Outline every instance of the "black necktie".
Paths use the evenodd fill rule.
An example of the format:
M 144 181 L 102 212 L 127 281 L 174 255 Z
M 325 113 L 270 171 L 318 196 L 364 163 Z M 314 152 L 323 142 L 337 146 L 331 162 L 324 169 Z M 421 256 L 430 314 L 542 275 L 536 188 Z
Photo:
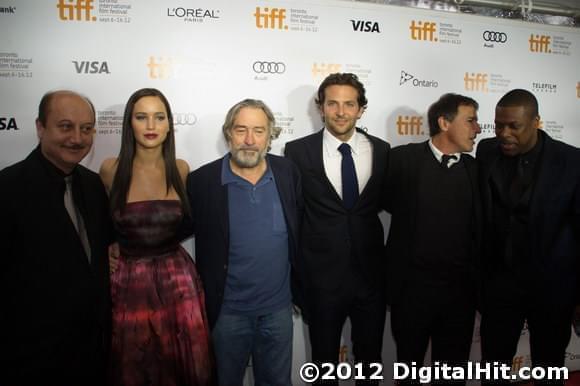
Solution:
M 65 180 L 64 205 L 78 234 L 86 254 L 90 262 L 91 256 L 91 252 L 87 234 L 83 219 L 73 198 L 72 181 L 72 176 L 66 176 Z
M 444 154 L 442 156 L 441 162 L 441 166 L 445 168 L 448 168 L 449 161 L 451 160 L 455 160 L 458 158 L 454 155 L 450 155 Z
M 342 155 L 341 169 L 342 179 L 342 196 L 344 205 L 347 209 L 351 209 L 355 204 L 359 196 L 357 176 L 354 163 L 351 152 L 351 148 L 348 144 L 344 143 L 338 147 L 338 149 Z

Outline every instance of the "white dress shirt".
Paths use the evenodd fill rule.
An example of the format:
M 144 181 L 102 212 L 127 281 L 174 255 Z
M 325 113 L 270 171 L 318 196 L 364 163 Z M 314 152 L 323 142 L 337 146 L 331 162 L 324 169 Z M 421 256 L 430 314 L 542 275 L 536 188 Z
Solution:
M 351 148 L 357 176 L 359 195 L 363 190 L 372 174 L 372 144 L 366 136 L 355 131 L 351 138 L 346 142 Z M 342 175 L 341 171 L 342 155 L 339 151 L 338 148 L 343 142 L 338 139 L 331 134 L 328 129 L 324 128 L 323 135 L 323 158 L 325 173 L 340 198 L 342 199 Z
M 431 150 L 436 159 L 437 159 L 438 163 L 441 163 L 443 154 L 433 143 L 432 139 L 430 139 L 428 143 Z M 448 155 L 454 156 L 457 158 L 452 158 L 448 161 L 447 168 L 449 168 L 460 160 L 461 154 L 460 152 L 456 153 L 452 153 Z

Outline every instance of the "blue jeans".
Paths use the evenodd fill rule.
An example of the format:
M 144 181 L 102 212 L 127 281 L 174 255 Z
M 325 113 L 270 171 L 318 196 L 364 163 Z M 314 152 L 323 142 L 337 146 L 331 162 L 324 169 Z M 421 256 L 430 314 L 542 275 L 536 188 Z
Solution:
M 267 386 L 291 385 L 292 348 L 293 332 L 292 307 L 289 306 L 268 314 L 257 316 L 232 315 L 221 313 L 212 332 L 212 339 L 216 357 L 218 378 L 219 385 L 228 386 L 242 385 L 245 372 L 251 355 L 255 385 Z

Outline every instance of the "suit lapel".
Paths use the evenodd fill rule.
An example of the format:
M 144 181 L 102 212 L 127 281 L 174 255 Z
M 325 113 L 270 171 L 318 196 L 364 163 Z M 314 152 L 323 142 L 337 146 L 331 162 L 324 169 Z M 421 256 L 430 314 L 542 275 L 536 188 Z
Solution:
M 221 230 L 222 230 L 224 241 L 228 246 L 229 242 L 229 214 L 228 209 L 229 205 L 228 200 L 228 186 L 223 184 L 222 185 L 221 177 L 222 163 L 218 162 L 216 165 L 216 170 L 215 174 L 214 174 L 216 178 L 214 188 L 214 193 L 218 199 L 209 201 L 218 204 L 216 209 L 215 207 L 215 212 L 218 216 Z
M 537 218 L 539 212 L 543 209 L 545 204 L 548 200 L 548 194 L 552 194 L 556 191 L 560 181 L 559 177 L 566 166 L 564 158 L 560 157 L 554 146 L 553 140 L 545 134 L 544 137 L 544 148 L 541 156 L 537 179 L 532 195 L 530 206 L 530 223 L 536 223 L 533 219 Z M 543 135 L 540 131 L 539 135 Z

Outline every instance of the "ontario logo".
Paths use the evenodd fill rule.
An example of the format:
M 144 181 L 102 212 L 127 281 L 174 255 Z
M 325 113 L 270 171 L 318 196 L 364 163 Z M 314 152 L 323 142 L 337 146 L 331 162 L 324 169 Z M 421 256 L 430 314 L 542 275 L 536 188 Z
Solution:
M 420 79 L 409 73 L 401 69 L 400 80 L 400 86 L 407 84 L 412 84 L 413 87 L 417 87 L 436 88 L 438 87 L 438 82 L 434 80 L 426 80 Z

